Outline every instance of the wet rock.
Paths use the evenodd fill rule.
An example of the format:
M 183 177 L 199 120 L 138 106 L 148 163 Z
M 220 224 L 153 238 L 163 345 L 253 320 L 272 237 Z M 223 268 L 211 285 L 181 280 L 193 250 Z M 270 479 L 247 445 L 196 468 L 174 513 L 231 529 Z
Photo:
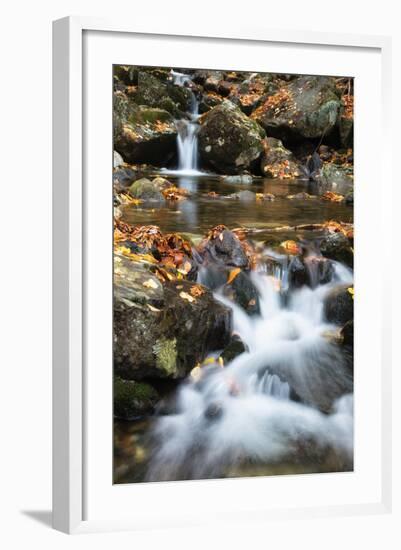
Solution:
M 217 94 L 212 92 L 210 92 L 202 94 L 201 99 L 199 105 L 199 113 L 203 114 L 209 111 L 218 105 L 220 105 L 224 99 L 223 97 Z
M 214 291 L 224 286 L 227 281 L 229 274 L 229 269 L 223 265 L 208 262 L 208 254 L 204 252 L 201 258 L 200 256 L 200 263 L 205 259 L 205 265 L 200 268 L 200 283 L 207 287 L 211 290 Z
M 225 228 L 208 237 L 201 242 L 197 250 L 200 255 L 207 264 L 215 262 L 220 265 L 244 268 L 248 267 L 249 261 L 241 242 L 234 233 Z
M 133 307 L 133 305 L 150 305 L 157 308 L 163 307 L 164 301 L 164 295 L 163 286 L 159 279 L 148 270 L 143 265 L 135 263 L 125 257 L 115 254 L 114 257 L 114 295 L 116 302 L 123 311 L 127 307 Z M 145 247 L 141 252 L 146 252 L 148 251 Z
M 219 403 L 210 403 L 204 412 L 204 415 L 207 420 L 212 421 L 218 420 L 222 416 L 223 412 L 223 408 L 221 404 Z
M 255 73 L 243 81 L 232 88 L 229 99 L 240 107 L 243 112 L 248 115 L 266 98 L 268 94 L 273 94 L 277 89 L 273 76 L 269 74 L 261 74 Z
M 298 288 L 305 285 L 315 288 L 319 285 L 328 283 L 332 278 L 334 271 L 334 269 L 331 262 L 322 256 L 314 255 L 310 255 L 304 257 L 296 256 L 291 259 L 288 270 L 289 283 L 292 288 Z
M 223 78 L 223 73 L 220 71 L 209 71 L 209 73 L 203 83 L 204 88 L 209 91 L 213 91 L 216 92 L 219 90 L 220 84 Z
M 350 285 L 342 285 L 333 289 L 327 294 L 324 305 L 324 313 L 327 320 L 332 323 L 340 325 L 343 325 L 349 321 L 353 320 L 353 310 L 354 302 L 352 294 L 349 291 Z
M 129 193 L 133 198 L 140 199 L 146 201 L 164 202 L 164 198 L 161 192 L 160 182 L 155 180 L 151 181 L 146 178 L 141 178 L 133 183 L 129 188 Z
M 120 418 L 128 420 L 152 413 L 158 401 L 159 397 L 157 391 L 149 384 L 145 382 L 139 382 L 128 380 L 124 380 L 116 376 L 113 383 L 113 406 L 114 416 Z
M 193 82 L 201 85 L 206 87 L 206 81 L 208 81 L 208 87 L 209 89 L 214 86 L 217 86 L 219 81 L 223 78 L 223 72 L 214 70 L 209 70 L 199 69 L 194 72 L 192 78 Z
M 341 335 L 343 338 L 343 345 L 346 346 L 353 348 L 354 342 L 354 325 L 353 320 L 349 320 L 351 321 L 347 321 L 341 330 Z
M 128 269 L 120 264 L 115 271 L 114 294 L 114 349 L 115 371 L 118 375 L 126 379 L 140 380 L 151 377 L 158 378 L 182 378 L 211 351 L 223 348 L 229 342 L 231 330 L 231 310 L 215 300 L 208 289 L 200 296 L 192 299 L 191 288 L 195 285 L 188 281 L 174 281 L 161 283 L 146 270 L 132 261 Z
M 291 151 L 285 148 L 279 139 L 271 138 L 266 138 L 264 141 L 264 152 L 261 158 L 261 170 L 264 175 L 269 178 L 286 177 L 300 177 L 300 168 Z
M 245 185 L 252 184 L 253 180 L 252 176 L 248 174 L 244 174 L 240 175 L 230 175 L 222 176 L 221 179 L 224 183 L 233 184 L 243 184 Z
M 229 363 L 238 356 L 249 350 L 242 340 L 239 335 L 233 334 L 228 344 L 224 350 L 221 355 L 225 365 Z
M 309 278 L 308 271 L 306 267 L 299 256 L 295 256 L 295 257 L 291 259 L 288 270 L 289 285 L 293 288 L 298 288 L 304 285 L 308 284 Z
M 116 150 L 127 163 L 149 163 L 157 166 L 164 165 L 176 154 L 176 140 L 177 132 L 173 118 L 170 113 L 163 109 L 137 105 L 121 92 L 114 92 L 114 122 L 113 126 L 114 144 Z
M 308 275 L 308 283 L 311 288 L 315 288 L 319 285 L 326 284 L 331 281 L 332 277 L 334 273 L 334 269 L 332 263 L 327 259 L 321 256 L 315 255 L 311 255 L 304 258 L 304 263 L 306 267 Z
M 251 117 L 259 123 L 266 131 L 268 135 L 288 141 L 298 140 L 304 138 L 320 138 L 324 133 L 327 137 L 336 126 L 340 110 L 340 100 L 336 88 L 335 79 L 330 77 L 316 76 L 301 76 L 280 87 L 276 93 L 268 97 L 265 102 L 252 113 Z
M 346 105 L 342 104 L 340 115 L 338 123 L 340 140 L 342 147 L 352 147 L 353 143 L 354 117 L 353 116 L 353 108 L 347 110 Z M 344 103 L 344 97 L 343 97 L 342 103 Z M 344 96 L 349 98 L 351 96 Z
M 254 192 L 247 190 L 242 190 L 244 191 L 237 192 L 230 195 L 231 198 L 242 201 L 247 202 L 251 202 L 256 200 L 256 195 Z
M 350 206 L 353 206 L 354 202 L 354 195 L 353 190 L 345 195 L 345 203 Z
M 255 286 L 252 282 L 248 273 L 241 270 L 232 282 L 226 284 L 223 289 L 223 294 L 233 302 L 241 307 L 250 315 L 258 315 L 260 311 L 259 294 Z
M 353 191 L 353 180 L 350 173 L 350 169 L 344 167 L 340 165 L 331 163 L 323 163 L 318 179 L 325 188 L 325 189 L 334 191 L 343 195 Z
M 127 187 L 134 181 L 138 178 L 138 172 L 129 167 L 121 167 L 113 170 L 113 186 L 114 194 L 122 193 L 127 191 Z
M 264 132 L 258 124 L 250 119 L 229 101 L 225 100 L 219 105 L 203 115 L 200 120 L 201 124 L 199 135 L 199 151 L 203 162 L 211 166 L 221 173 L 230 174 L 238 174 L 252 167 L 263 151 L 263 144 Z
M 320 244 L 320 253 L 327 258 L 344 263 L 349 267 L 353 267 L 353 256 L 354 256 L 351 244 L 348 238 L 340 232 L 335 233 L 328 233 L 322 240 Z
M 191 101 L 191 94 L 190 90 L 184 87 L 175 85 L 161 80 L 154 75 L 147 72 L 140 71 L 138 75 L 138 87 L 135 96 L 135 102 L 139 105 L 146 105 L 150 107 L 158 107 L 164 109 L 177 118 L 189 109 Z
M 123 163 L 124 165 L 124 161 L 121 155 L 116 151 L 114 151 L 113 154 L 113 167 L 116 168 L 120 167 Z
M 152 180 L 152 182 L 153 184 L 158 186 L 159 189 L 165 189 L 172 186 L 173 184 L 168 180 L 160 176 L 158 176 Z

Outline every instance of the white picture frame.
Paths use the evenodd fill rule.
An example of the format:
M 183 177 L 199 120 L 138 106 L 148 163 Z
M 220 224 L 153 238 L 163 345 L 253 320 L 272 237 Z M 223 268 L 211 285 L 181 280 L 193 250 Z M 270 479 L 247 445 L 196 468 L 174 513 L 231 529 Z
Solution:
M 381 99 L 377 107 L 380 113 L 378 121 L 383 147 L 388 139 L 390 122 L 390 103 L 389 98 L 391 41 L 386 37 L 366 36 L 256 29 L 223 30 L 194 28 L 185 34 L 171 25 L 167 36 L 164 25 L 150 27 L 146 24 L 78 17 L 69 17 L 54 22 L 53 45 L 53 337 L 53 524 L 56 529 L 69 533 L 104 530 L 145 528 L 152 523 L 145 510 L 141 517 L 106 517 L 102 512 L 95 518 L 86 518 L 87 498 L 85 491 L 88 475 L 98 475 L 94 468 L 89 468 L 85 456 L 91 424 L 87 416 L 87 334 L 85 296 L 88 290 L 85 275 L 87 264 L 86 234 L 88 227 L 85 215 L 85 156 L 87 152 L 84 147 L 84 79 L 85 33 L 117 33 L 121 37 L 175 37 L 188 46 L 196 40 L 231 41 L 251 47 L 257 44 L 282 44 L 313 49 L 317 47 L 340 48 L 351 55 L 360 50 L 373 51 L 380 58 L 381 74 Z M 385 325 L 390 305 L 388 297 L 380 302 L 381 312 L 386 308 L 378 344 L 381 350 L 378 397 L 380 410 L 380 497 L 371 500 L 327 503 L 321 506 L 310 505 L 269 509 L 272 517 L 311 517 L 315 515 L 340 515 L 390 512 L 391 508 L 391 384 L 390 330 Z M 168 516 L 161 525 L 188 525 L 201 522 L 193 512 L 174 523 Z M 380 182 L 391 182 L 388 165 L 379 158 Z M 391 200 L 385 200 L 378 215 L 384 223 Z M 162 490 L 159 484 L 151 484 L 152 495 Z M 255 518 L 262 522 L 265 517 L 261 508 Z M 379 282 L 383 289 L 386 282 L 384 273 Z M 240 480 L 242 489 L 251 480 Z M 125 489 L 138 492 L 138 485 Z M 184 494 L 189 495 L 193 485 L 189 485 Z M 196 482 L 198 487 L 210 482 Z M 177 491 L 184 491 L 182 482 Z M 383 184 L 377 193 L 383 193 Z M 111 471 L 107 483 L 111 484 Z M 387 196 L 392 190 L 386 187 Z

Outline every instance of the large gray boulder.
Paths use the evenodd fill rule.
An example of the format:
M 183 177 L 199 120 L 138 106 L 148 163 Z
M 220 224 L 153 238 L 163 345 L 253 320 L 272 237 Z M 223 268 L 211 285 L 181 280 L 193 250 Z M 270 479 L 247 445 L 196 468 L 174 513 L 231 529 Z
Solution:
M 254 121 L 249 118 L 237 107 L 230 101 L 226 100 L 203 115 L 201 119 L 201 127 L 199 133 L 199 150 L 202 160 L 220 173 L 238 174 L 250 169 L 260 156 L 263 150 L 263 140 L 265 134 L 262 128 Z
M 302 76 L 291 81 L 286 85 L 282 86 L 276 93 L 271 95 L 252 113 L 251 118 L 258 122 L 266 131 L 267 135 L 288 141 L 306 138 L 318 138 L 324 135 L 328 135 L 336 126 L 340 111 L 341 103 L 335 84 L 335 78 L 320 76 Z

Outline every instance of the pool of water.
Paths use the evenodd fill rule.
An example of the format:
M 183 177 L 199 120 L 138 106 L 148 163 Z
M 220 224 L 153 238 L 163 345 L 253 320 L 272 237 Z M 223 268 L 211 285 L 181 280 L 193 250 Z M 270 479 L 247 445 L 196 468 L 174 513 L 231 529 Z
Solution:
M 228 228 L 243 227 L 253 230 L 252 238 L 259 241 L 265 240 L 274 228 L 285 226 L 293 226 L 305 224 L 320 223 L 332 219 L 344 222 L 353 222 L 353 208 L 343 203 L 335 203 L 323 200 L 319 196 L 321 190 L 314 184 L 299 180 L 289 182 L 285 180 L 257 179 L 250 185 L 229 184 L 213 176 L 167 176 L 177 186 L 188 190 L 189 198 L 178 201 L 167 201 L 161 206 L 150 203 L 137 206 L 127 206 L 123 208 L 123 220 L 134 225 L 152 224 L 159 226 L 162 232 L 170 232 L 187 233 L 199 236 L 203 235 L 211 228 L 219 224 L 225 224 Z M 257 193 L 272 193 L 275 197 L 275 201 L 246 201 L 230 198 L 231 193 L 247 190 Z M 294 195 L 301 192 L 306 192 L 317 197 L 313 199 L 288 199 L 287 195 Z M 218 197 L 207 196 L 211 192 L 217 193 Z

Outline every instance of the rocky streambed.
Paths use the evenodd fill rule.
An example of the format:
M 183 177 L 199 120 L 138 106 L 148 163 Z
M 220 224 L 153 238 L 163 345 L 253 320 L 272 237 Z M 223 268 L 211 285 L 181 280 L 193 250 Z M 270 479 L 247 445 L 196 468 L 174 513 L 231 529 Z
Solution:
M 353 347 L 353 202 L 351 89 L 347 79 L 190 70 L 186 71 L 118 66 L 114 73 L 114 413 L 114 482 L 128 482 L 350 470 L 353 466 L 352 437 Z M 196 164 L 196 170 L 179 161 L 180 150 Z

